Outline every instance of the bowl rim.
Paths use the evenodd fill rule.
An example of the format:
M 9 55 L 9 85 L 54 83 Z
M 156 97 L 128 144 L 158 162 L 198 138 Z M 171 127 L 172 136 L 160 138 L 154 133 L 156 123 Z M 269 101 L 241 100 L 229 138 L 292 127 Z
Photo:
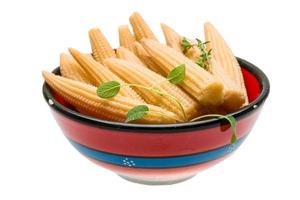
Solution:
M 100 128 L 111 130 L 130 132 L 138 132 L 161 133 L 167 133 L 186 132 L 195 130 L 199 130 L 219 126 L 225 119 L 215 118 L 192 122 L 188 122 L 173 124 L 139 124 L 119 122 L 105 120 L 85 115 L 64 106 L 55 100 L 51 93 L 50 88 L 46 82 L 44 81 L 42 89 L 44 98 L 48 105 L 56 111 L 71 119 L 81 123 Z M 257 67 L 253 64 L 241 58 L 236 57 L 241 67 L 244 68 L 253 75 L 255 76 L 259 83 L 261 88 L 261 92 L 259 96 L 253 101 L 247 105 L 237 111 L 227 114 L 234 117 L 239 120 L 248 116 L 260 107 L 262 106 L 269 94 L 270 90 L 270 84 L 268 79 L 264 72 Z M 52 73 L 59 74 L 59 66 L 52 71 Z

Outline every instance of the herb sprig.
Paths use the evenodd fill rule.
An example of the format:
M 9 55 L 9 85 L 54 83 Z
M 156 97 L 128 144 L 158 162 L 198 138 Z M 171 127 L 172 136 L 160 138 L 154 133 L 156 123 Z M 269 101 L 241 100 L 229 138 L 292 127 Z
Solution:
M 197 47 L 198 47 L 201 53 L 197 59 L 196 62 L 197 64 L 206 70 L 210 69 L 209 68 L 209 60 L 211 57 L 211 53 L 212 49 L 207 50 L 205 45 L 209 43 L 209 41 L 203 42 L 199 39 L 196 38 L 197 43 Z
M 154 85 L 150 87 L 145 86 L 137 84 L 125 84 L 121 85 L 118 81 L 111 81 L 103 83 L 97 88 L 97 95 L 102 98 L 106 98 L 107 99 L 115 97 L 119 92 L 122 87 L 136 87 L 141 88 L 160 95 L 166 97 L 173 99 L 177 103 L 180 108 L 182 112 L 184 117 L 184 121 L 187 121 L 187 117 L 184 109 L 180 101 L 175 97 L 165 92 L 155 88 L 157 86 L 165 81 L 168 81 L 173 84 L 179 84 L 184 80 L 185 76 L 185 65 L 183 64 L 175 68 L 170 72 L 165 80 Z M 161 112 L 155 112 L 150 110 L 147 105 L 138 105 L 130 109 L 127 113 L 127 117 L 126 122 L 136 121 L 135 120 L 144 118 L 149 113 L 155 114 L 159 116 L 166 117 L 170 117 Z M 210 114 L 206 115 L 203 115 L 190 120 L 191 122 L 200 120 L 205 118 L 214 117 L 227 120 L 231 126 L 232 132 L 231 143 L 235 143 L 237 141 L 236 130 L 236 119 L 232 116 L 228 116 L 216 114 Z M 183 122 L 177 119 L 175 119 L 178 121 Z
M 185 54 L 194 44 L 188 40 L 188 39 L 184 37 L 181 42 L 181 45 L 183 49 L 183 53 Z
M 198 47 L 200 51 L 200 55 L 196 58 L 196 64 L 198 64 L 198 65 L 206 70 L 210 69 L 209 68 L 209 60 L 211 57 L 211 53 L 212 49 L 207 50 L 206 45 L 207 43 L 208 45 L 209 41 L 202 42 L 200 39 L 196 38 L 196 42 L 190 41 L 186 38 L 184 37 L 181 42 L 181 44 L 183 48 L 183 53 L 185 54 L 191 47 L 196 46 Z

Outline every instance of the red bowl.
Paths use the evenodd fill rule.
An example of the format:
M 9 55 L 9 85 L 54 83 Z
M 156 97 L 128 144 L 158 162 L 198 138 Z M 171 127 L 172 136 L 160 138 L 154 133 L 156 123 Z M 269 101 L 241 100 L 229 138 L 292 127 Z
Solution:
M 230 144 L 230 140 L 232 132 L 229 125 L 226 121 L 219 119 L 210 119 L 201 121 L 175 124 L 158 124 L 152 125 L 123 123 L 103 120 L 84 115 L 78 112 L 58 95 L 54 93 L 45 82 L 43 86 L 43 94 L 46 101 L 50 107 L 53 115 L 64 134 L 75 148 L 90 160 L 99 165 L 115 172 L 124 178 L 131 181 L 148 184 L 169 184 L 179 182 L 187 179 L 193 176 L 200 171 L 214 165 L 223 160 L 239 147 L 251 130 L 262 109 L 264 103 L 269 93 L 270 87 L 268 79 L 262 71 L 252 64 L 242 59 L 238 58 L 239 64 L 241 65 L 250 104 L 231 114 L 237 119 L 237 135 L 238 141 L 234 144 Z M 59 67 L 52 72 L 59 75 Z

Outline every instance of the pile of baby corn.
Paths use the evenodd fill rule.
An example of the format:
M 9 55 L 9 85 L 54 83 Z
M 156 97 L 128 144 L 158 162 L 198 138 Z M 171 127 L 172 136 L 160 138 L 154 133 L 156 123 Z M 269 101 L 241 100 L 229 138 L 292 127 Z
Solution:
M 60 57 L 60 68 L 61 76 L 44 71 L 43 76 L 48 85 L 66 101 L 75 107 L 78 112 L 101 119 L 124 122 L 129 111 L 137 105 L 146 105 L 150 111 L 144 118 L 136 120 L 136 123 L 176 123 L 183 120 L 182 111 L 172 99 L 140 88 L 128 87 L 122 87 L 117 96 L 107 99 L 99 97 L 96 92 L 98 85 L 110 81 L 116 81 L 122 84 L 129 83 L 152 87 L 176 97 L 181 103 L 186 115 L 186 121 L 199 116 L 212 113 L 219 113 L 226 114 L 237 110 L 248 103 L 247 95 L 240 67 L 234 55 L 220 34 L 211 23 L 205 23 L 204 28 L 207 49 L 211 49 L 211 57 L 209 61 L 209 68 L 205 69 L 196 64 L 196 60 L 202 52 L 195 45 L 187 50 L 183 48 L 182 41 L 185 37 L 179 34 L 165 24 L 160 24 L 165 37 L 166 44 L 161 43 L 138 12 L 134 12 L 130 17 L 133 34 L 127 25 L 119 26 L 119 35 L 120 47 L 114 50 L 99 29 L 91 29 L 89 32 L 92 54 L 82 53 L 73 48 L 69 48 L 70 55 L 62 53 Z M 181 64 L 185 64 L 185 78 L 180 84 L 175 85 L 165 80 L 170 71 Z M 157 115 L 158 112 L 165 115 Z

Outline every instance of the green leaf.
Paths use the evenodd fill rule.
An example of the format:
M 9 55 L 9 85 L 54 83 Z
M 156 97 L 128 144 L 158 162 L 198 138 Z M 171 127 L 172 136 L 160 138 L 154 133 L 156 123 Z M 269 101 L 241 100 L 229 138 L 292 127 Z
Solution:
M 198 47 L 201 47 L 203 44 L 201 40 L 197 38 L 196 37 L 197 44 L 198 42 Z
M 237 141 L 237 130 L 236 125 L 237 127 L 237 122 L 235 118 L 232 116 L 222 116 L 222 118 L 225 118 L 230 124 L 232 131 L 231 143 L 233 144 L 234 143 Z
M 173 84 L 177 84 L 181 82 L 185 77 L 185 64 L 182 64 L 172 70 L 168 75 L 167 78 L 168 81 Z
M 209 57 L 211 54 L 212 49 L 210 49 L 207 54 Z
M 207 67 L 205 63 L 205 57 L 204 59 L 202 55 L 200 55 L 195 62 L 197 62 L 195 63 L 204 69 L 207 70 Z
M 187 39 L 184 37 L 181 42 L 181 45 L 183 49 L 183 53 L 186 53 L 188 49 L 189 50 L 193 45 L 194 44 L 190 44 L 192 43 Z
M 149 110 L 149 108 L 145 105 L 140 105 L 136 106 L 130 110 L 129 110 L 127 114 L 127 118 L 125 122 L 129 122 L 137 119 L 140 119 L 146 116 Z
M 97 89 L 97 95 L 102 98 L 111 98 L 116 96 L 120 90 L 121 86 L 119 82 L 115 81 L 110 81 L 108 82 L 102 83 Z
M 193 45 L 184 37 L 181 42 L 181 44 L 185 51 L 191 47 Z

